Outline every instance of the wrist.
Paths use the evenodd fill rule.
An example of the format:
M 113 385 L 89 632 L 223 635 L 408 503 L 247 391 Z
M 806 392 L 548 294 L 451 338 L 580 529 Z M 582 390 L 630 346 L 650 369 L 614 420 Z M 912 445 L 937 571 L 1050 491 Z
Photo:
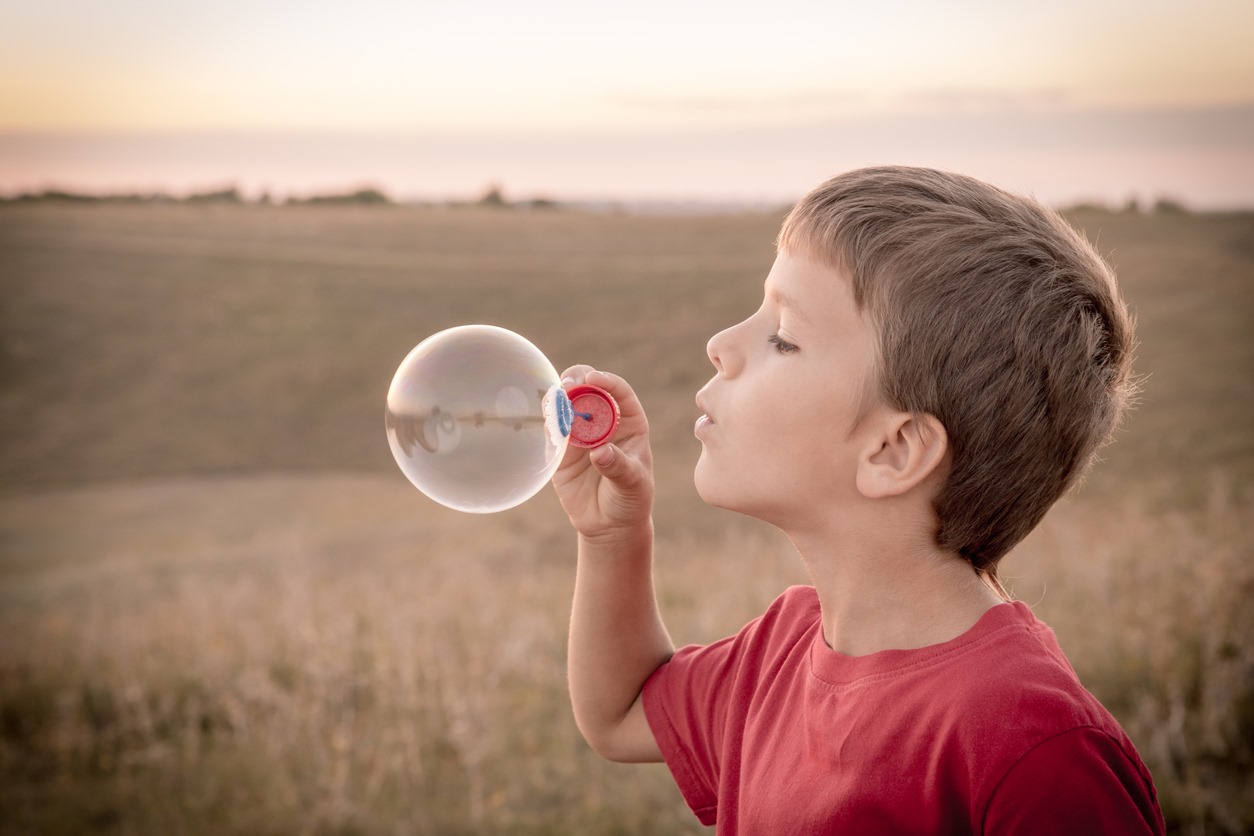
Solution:
M 608 527 L 591 532 L 579 532 L 578 539 L 581 553 L 590 552 L 597 553 L 618 554 L 625 552 L 644 551 L 651 554 L 654 535 L 653 519 L 649 516 L 637 523 Z

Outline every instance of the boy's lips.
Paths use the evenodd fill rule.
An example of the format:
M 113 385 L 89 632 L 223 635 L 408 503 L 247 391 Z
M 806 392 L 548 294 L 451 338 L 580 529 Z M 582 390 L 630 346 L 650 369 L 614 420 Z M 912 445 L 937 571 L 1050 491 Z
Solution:
M 710 414 L 701 393 L 698 393 L 696 400 L 696 406 L 702 413 L 695 423 L 694 430 L 694 434 L 700 434 L 702 430 L 714 425 L 716 422 Z

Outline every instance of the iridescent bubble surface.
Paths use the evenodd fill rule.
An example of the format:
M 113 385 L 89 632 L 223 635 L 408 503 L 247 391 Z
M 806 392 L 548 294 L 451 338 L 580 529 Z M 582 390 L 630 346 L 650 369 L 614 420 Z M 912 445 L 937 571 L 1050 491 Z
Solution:
M 392 452 L 401 470 L 418 489 L 436 502 L 459 511 L 489 513 L 512 508 L 533 496 L 553 477 L 568 443 L 559 433 L 546 428 L 545 415 L 551 409 L 560 380 L 554 367 L 532 343 L 514 332 L 490 325 L 467 325 L 444 330 L 424 340 L 409 353 L 396 372 L 387 395 L 386 430 Z

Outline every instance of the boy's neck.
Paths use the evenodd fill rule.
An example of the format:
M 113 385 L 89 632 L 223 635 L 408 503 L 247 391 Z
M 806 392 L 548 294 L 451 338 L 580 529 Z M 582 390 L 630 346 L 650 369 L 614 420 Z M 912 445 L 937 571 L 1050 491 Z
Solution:
M 915 649 L 942 643 L 969 631 L 986 611 L 1003 601 L 963 558 L 953 553 L 886 535 L 883 528 L 874 536 L 789 535 L 806 564 L 821 604 L 824 638 L 831 649 L 854 657 L 891 649 Z

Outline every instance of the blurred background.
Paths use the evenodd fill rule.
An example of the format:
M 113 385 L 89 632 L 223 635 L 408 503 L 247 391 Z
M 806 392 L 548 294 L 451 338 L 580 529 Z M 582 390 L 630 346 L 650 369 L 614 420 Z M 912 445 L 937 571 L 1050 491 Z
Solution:
M 1035 10 L 985 2 L 634 4 L 613 10 L 575 3 L 171 3 L 0 3 L 0 833 L 698 833 L 665 768 L 604 764 L 582 744 L 569 713 L 564 666 L 574 540 L 551 492 L 490 518 L 457 514 L 426 500 L 395 468 L 383 434 L 383 399 L 398 362 L 423 337 L 452 325 L 486 321 L 524 333 L 559 367 L 582 361 L 628 375 L 650 413 L 658 472 L 658 596 L 676 642 L 707 642 L 734 631 L 804 573 L 787 543 L 770 529 L 702 505 L 692 488 L 694 393 L 710 375 L 704 341 L 756 308 L 779 222 L 792 202 L 827 176 L 858 165 L 899 162 L 961 170 L 1060 207 L 1114 265 L 1138 322 L 1143 399 L 1089 477 L 1003 565 L 1011 589 L 1053 626 L 1084 682 L 1118 716 L 1152 769 L 1172 833 L 1243 833 L 1254 831 L 1254 424 L 1254 52 L 1254 6 L 1245 1 L 1057 3 Z

